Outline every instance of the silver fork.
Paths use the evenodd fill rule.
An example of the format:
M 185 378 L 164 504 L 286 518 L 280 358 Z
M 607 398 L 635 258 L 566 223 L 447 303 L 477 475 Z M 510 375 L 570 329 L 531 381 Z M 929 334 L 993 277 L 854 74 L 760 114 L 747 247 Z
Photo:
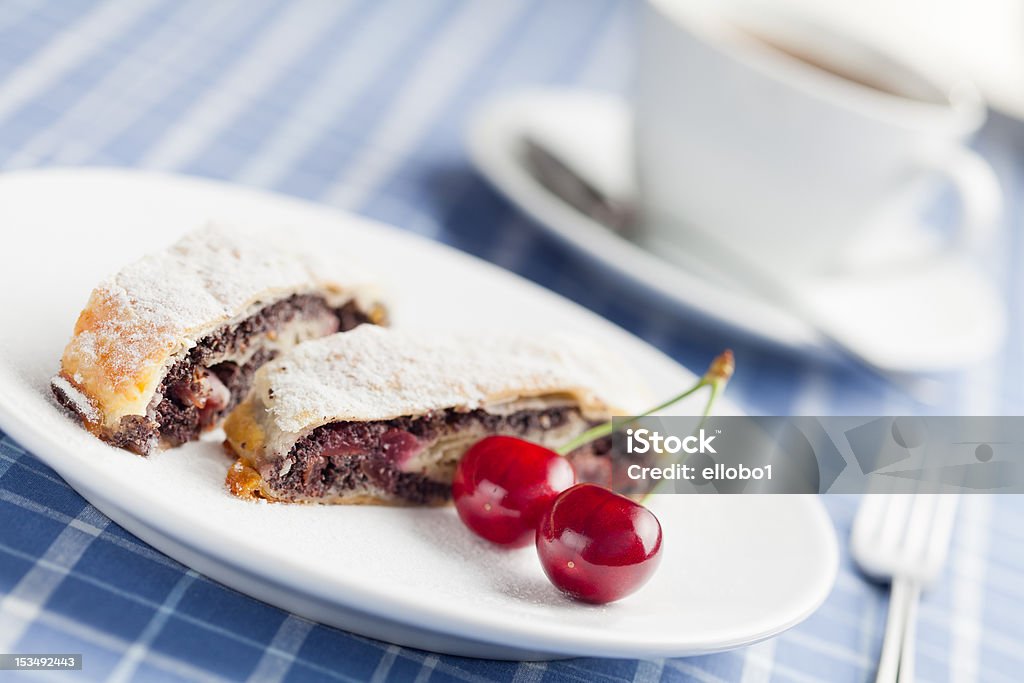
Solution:
M 891 592 L 885 635 L 876 679 L 876 683 L 911 683 L 914 678 L 914 646 L 918 604 L 921 591 L 936 579 L 946 560 L 959 497 L 954 494 L 865 494 L 855 518 L 851 535 L 851 546 L 854 559 L 865 573 L 876 579 L 891 582 Z

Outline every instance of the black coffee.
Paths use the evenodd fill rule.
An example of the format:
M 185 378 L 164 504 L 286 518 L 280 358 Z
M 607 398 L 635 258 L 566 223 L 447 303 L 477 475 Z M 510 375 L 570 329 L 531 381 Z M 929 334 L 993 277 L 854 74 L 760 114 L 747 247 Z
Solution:
M 738 27 L 744 35 L 760 44 L 818 70 L 867 88 L 898 97 L 936 104 L 948 103 L 948 99 L 941 91 L 913 69 L 867 46 L 852 43 L 846 40 L 827 41 L 827 50 L 814 49 L 810 46 L 782 41 L 746 27 Z M 813 42 L 820 44 L 826 42 L 823 34 L 820 39 Z

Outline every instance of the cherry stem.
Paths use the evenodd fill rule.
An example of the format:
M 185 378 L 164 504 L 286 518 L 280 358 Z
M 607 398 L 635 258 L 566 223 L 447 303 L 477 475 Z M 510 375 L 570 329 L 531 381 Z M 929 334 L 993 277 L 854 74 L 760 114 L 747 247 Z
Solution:
M 709 415 L 715 401 L 731 377 L 735 368 L 734 357 L 732 351 L 727 349 L 714 359 L 705 373 L 693 386 L 683 392 L 637 416 L 638 418 L 645 417 L 662 410 L 693 394 L 705 386 L 709 386 L 711 390 L 699 423 L 697 429 L 701 426 Z M 613 433 L 613 422 L 609 421 L 589 429 L 556 450 L 561 455 L 565 455 L 591 442 L 609 435 Z

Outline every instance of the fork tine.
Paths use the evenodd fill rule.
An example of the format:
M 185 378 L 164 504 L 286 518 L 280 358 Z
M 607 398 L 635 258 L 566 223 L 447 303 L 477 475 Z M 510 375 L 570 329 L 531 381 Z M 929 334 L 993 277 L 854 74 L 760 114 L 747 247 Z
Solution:
M 884 547 L 896 549 L 900 547 L 905 538 L 912 505 L 912 496 L 907 494 L 891 494 L 887 496 L 890 500 L 879 539 L 880 544 Z
M 876 543 L 884 526 L 889 502 L 889 496 L 884 494 L 866 494 L 862 498 L 854 520 L 851 535 L 852 544 L 864 547 Z
M 926 551 L 925 562 L 928 573 L 926 577 L 927 582 L 935 579 L 944 563 L 949 550 L 950 543 L 960 497 L 956 494 L 943 494 L 938 496 L 939 500 L 935 512 L 935 521 Z
M 920 566 L 926 558 L 926 554 L 929 549 L 937 503 L 936 494 L 926 494 L 918 493 L 913 495 L 902 548 L 900 554 L 904 564 L 903 572 L 918 575 Z
M 891 580 L 892 574 L 890 563 L 892 555 L 896 549 L 896 545 L 888 545 L 887 536 L 892 535 L 893 506 L 896 502 L 894 494 L 867 494 L 862 499 L 851 532 L 851 544 L 861 566 L 868 574 L 880 580 Z

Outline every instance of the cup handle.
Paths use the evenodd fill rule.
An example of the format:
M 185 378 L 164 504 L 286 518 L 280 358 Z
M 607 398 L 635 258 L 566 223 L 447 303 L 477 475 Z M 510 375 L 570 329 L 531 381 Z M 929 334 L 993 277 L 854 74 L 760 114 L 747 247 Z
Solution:
M 959 196 L 961 206 L 958 230 L 948 246 L 950 250 L 976 250 L 986 245 L 994 234 L 997 221 L 1001 213 L 1002 203 L 1002 193 L 998 179 L 989 163 L 976 153 L 966 147 L 958 147 L 922 160 L 922 165 L 944 175 L 952 184 Z

